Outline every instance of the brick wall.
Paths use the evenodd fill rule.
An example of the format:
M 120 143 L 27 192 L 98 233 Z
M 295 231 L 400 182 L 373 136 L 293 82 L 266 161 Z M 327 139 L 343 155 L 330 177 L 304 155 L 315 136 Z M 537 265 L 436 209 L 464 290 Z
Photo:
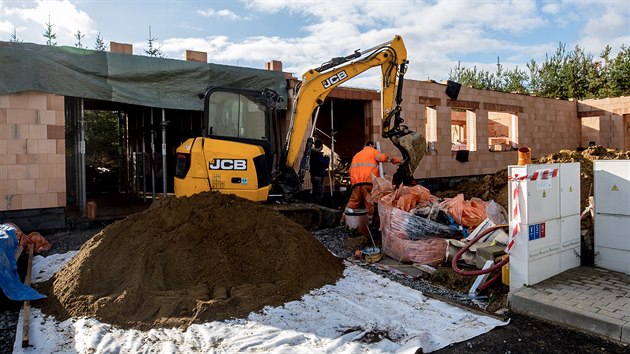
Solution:
M 582 121 L 582 146 L 588 146 L 588 142 L 592 141 L 599 145 L 610 148 L 630 150 L 630 97 L 618 97 L 614 98 L 584 100 L 578 102 L 578 115 Z
M 490 174 L 517 163 L 517 151 L 489 152 L 485 143 L 489 136 L 489 115 L 507 117 L 501 121 L 507 121 L 513 114 L 517 116 L 517 146 L 530 146 L 534 157 L 556 152 L 562 149 L 574 149 L 580 146 L 581 124 L 577 114 L 577 102 L 543 98 L 462 87 L 456 102 L 452 100 L 445 94 L 446 85 L 433 82 L 406 80 L 403 98 L 403 117 L 410 128 L 423 134 L 426 130 L 426 106 L 435 109 L 437 113 L 437 139 L 434 152 L 427 152 L 414 174 L 414 178 L 426 178 Z M 476 136 L 477 150 L 469 152 L 469 162 L 460 162 L 455 159 L 457 153 L 451 152 L 451 127 L 453 115 L 453 107 L 473 111 Z M 381 142 L 384 151 L 394 156 L 401 155 L 389 140 L 375 134 L 372 138 Z M 374 116 L 372 124 L 376 126 L 380 125 L 379 105 L 375 103 L 373 112 Z M 395 171 L 395 167 L 386 163 L 385 172 L 391 174 Z
M 576 102 L 462 87 L 456 101 L 449 98 L 445 93 L 446 85 L 428 81 L 406 80 L 403 94 L 402 113 L 406 125 L 423 135 L 427 134 L 427 108 L 435 113 L 436 119 L 434 151 L 427 152 L 414 174 L 414 178 L 451 177 L 494 173 L 516 163 L 518 158 L 516 150 L 502 151 L 489 151 L 487 143 L 492 135 L 510 136 L 510 143 L 518 147 L 527 146 L 531 148 L 533 157 L 554 153 L 564 149 L 574 149 L 587 146 L 594 138 L 594 132 L 603 125 L 607 127 L 604 133 L 598 132 L 610 144 L 620 144 L 630 138 L 630 97 Z M 349 99 L 372 100 L 366 106 L 366 139 L 380 142 L 382 151 L 392 156 L 400 156 L 398 149 L 388 140 L 381 137 L 381 115 L 379 97 L 377 91 L 338 88 L 332 91 L 329 97 L 336 99 Z M 469 124 L 474 124 L 476 148 L 469 152 L 469 162 L 456 161 L 456 153 L 451 151 L 451 124 L 465 120 Z M 580 112 L 591 110 L 609 110 L 611 116 L 625 114 L 625 120 L 598 119 L 585 122 L 578 113 L 578 106 Z M 384 172 L 389 176 L 395 172 L 396 166 L 384 163 Z M 468 112 L 453 112 L 457 108 Z M 514 122 L 515 132 L 509 130 Z M 467 131 L 466 138 L 471 139 Z
M 20 94 L 0 95 L 0 211 L 61 207 L 66 205 L 64 106 L 64 96 L 28 92 Z

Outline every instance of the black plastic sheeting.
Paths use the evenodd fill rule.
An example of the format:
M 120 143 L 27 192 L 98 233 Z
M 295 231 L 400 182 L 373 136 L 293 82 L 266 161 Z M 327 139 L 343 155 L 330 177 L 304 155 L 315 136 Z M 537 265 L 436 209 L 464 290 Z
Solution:
M 277 105 L 279 109 L 287 109 L 287 83 L 284 73 L 274 71 L 207 63 L 114 53 L 62 46 L 52 46 L 23 43 L 0 42 L 0 94 L 10 94 L 30 91 L 161 108 L 203 111 L 203 101 L 197 95 L 204 93 L 207 88 L 221 86 L 257 90 L 270 89 L 276 91 L 284 100 Z

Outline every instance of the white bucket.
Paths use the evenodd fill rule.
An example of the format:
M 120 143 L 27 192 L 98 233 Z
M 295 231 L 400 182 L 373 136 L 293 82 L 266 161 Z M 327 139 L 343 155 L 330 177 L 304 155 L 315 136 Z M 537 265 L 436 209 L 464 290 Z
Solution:
M 368 213 L 366 209 L 354 209 L 346 208 L 344 213 L 345 217 L 345 223 L 348 228 L 355 229 L 360 233 L 364 235 L 368 235 Z

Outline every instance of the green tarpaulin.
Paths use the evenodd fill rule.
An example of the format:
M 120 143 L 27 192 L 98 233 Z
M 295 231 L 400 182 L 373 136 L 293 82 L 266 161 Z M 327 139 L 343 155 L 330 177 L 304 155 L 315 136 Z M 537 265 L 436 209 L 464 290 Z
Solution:
M 203 101 L 197 97 L 208 87 L 224 86 L 260 90 L 267 88 L 274 90 L 285 100 L 277 108 L 286 109 L 287 105 L 286 79 L 283 73 L 267 70 L 167 59 L 90 50 L 70 47 L 40 45 L 28 43 L 18 43 L 0 42 L 0 94 L 9 94 L 27 91 L 32 91 L 108 101 L 152 107 L 203 111 Z

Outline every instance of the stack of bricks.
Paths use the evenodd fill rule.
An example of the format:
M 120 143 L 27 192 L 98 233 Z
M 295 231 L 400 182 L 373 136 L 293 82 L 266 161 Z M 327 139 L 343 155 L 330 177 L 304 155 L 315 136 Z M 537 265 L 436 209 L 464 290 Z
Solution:
M 0 211 L 62 207 L 66 205 L 65 153 L 64 106 L 64 97 L 55 95 L 30 92 L 18 94 L 0 95 Z

